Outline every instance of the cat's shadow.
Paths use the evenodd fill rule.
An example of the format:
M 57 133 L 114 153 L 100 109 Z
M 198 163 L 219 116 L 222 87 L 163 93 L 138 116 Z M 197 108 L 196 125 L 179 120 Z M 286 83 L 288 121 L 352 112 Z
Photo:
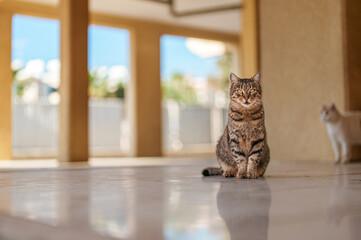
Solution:
M 338 167 L 335 171 L 334 183 L 333 187 L 330 192 L 329 200 L 326 206 L 326 220 L 328 224 L 339 226 L 343 222 L 349 225 L 350 239 L 359 239 L 360 228 L 361 224 L 361 209 L 360 205 L 361 199 L 360 191 L 361 187 L 360 178 L 355 173 L 352 165 Z
M 271 191 L 266 179 L 261 178 L 256 180 L 248 181 L 250 180 L 243 180 L 233 181 L 237 179 L 229 181 L 220 181 L 220 187 L 217 196 L 217 205 L 219 214 L 223 219 L 230 233 L 230 239 L 234 240 L 243 239 L 260 239 L 264 240 L 268 238 L 269 213 L 271 202 Z

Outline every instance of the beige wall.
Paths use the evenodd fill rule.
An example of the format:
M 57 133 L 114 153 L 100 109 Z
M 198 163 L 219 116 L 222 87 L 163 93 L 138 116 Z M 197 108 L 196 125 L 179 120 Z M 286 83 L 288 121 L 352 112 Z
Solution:
M 242 22 L 244 23 L 242 27 L 243 31 L 242 32 L 243 37 L 240 41 L 242 60 L 241 64 L 242 76 L 245 77 L 252 77 L 255 73 L 259 72 L 259 48 L 258 23 L 259 0 L 243 0 L 242 4 L 243 6 L 241 10 Z
M 333 152 L 324 126 L 319 119 L 320 105 L 335 102 L 342 112 L 345 108 L 345 86 L 344 82 L 342 32 L 342 7 L 341 0 L 319 0 L 315 1 L 305 0 L 290 1 L 286 0 L 260 0 L 260 49 L 261 59 L 260 64 L 264 93 L 264 100 L 266 112 L 266 122 L 272 159 L 291 161 L 299 160 L 304 161 L 320 160 L 333 161 Z

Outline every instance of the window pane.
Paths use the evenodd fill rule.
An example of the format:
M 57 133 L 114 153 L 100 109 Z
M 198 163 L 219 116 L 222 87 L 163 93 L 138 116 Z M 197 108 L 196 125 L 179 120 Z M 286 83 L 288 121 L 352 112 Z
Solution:
M 14 74 L 13 87 L 13 123 L 12 127 L 13 135 L 13 152 L 15 157 L 27 157 L 31 156 L 42 157 L 46 156 L 53 157 L 57 155 L 58 135 L 58 105 L 60 98 L 58 91 L 60 80 L 59 43 L 60 26 L 58 21 L 49 19 L 15 15 L 13 19 L 12 48 L 12 66 Z M 129 77 L 129 34 L 128 30 L 97 26 L 89 26 L 89 76 L 90 109 L 89 113 L 90 145 L 91 154 L 100 155 L 117 155 L 127 150 L 129 146 L 127 126 L 124 116 L 124 90 Z M 33 138 L 34 134 L 39 137 Z
M 128 124 L 125 117 L 125 90 L 129 77 L 129 33 L 127 30 L 115 28 L 92 25 L 89 29 L 89 59 L 88 63 L 90 80 L 89 85 L 90 100 L 89 103 L 89 111 L 90 151 L 93 156 L 111 156 L 121 154 L 129 150 Z
M 41 156 L 55 156 L 57 150 L 58 114 L 57 105 L 59 101 L 59 96 L 57 92 L 60 79 L 59 46 L 59 30 L 60 26 L 59 21 L 43 18 L 31 17 L 19 15 L 14 15 L 12 24 L 12 67 L 14 75 L 12 96 L 13 100 L 12 109 L 12 130 L 13 152 L 14 157 Z
M 161 71 L 163 98 L 163 148 L 167 151 L 177 151 L 208 152 L 213 150 L 215 144 L 222 132 L 226 122 L 228 99 L 228 91 L 229 75 L 232 69 L 237 70 L 236 64 L 237 60 L 235 52 L 235 47 L 222 42 L 191 38 L 181 37 L 168 35 L 164 35 L 161 39 Z

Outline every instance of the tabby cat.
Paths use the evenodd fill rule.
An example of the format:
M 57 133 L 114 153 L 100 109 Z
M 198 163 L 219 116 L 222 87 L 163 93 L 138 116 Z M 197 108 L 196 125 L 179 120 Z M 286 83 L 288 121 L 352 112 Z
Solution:
M 216 149 L 216 155 L 220 168 L 211 167 L 204 169 L 202 173 L 204 176 L 219 175 L 226 177 L 232 177 L 254 179 L 263 175 L 270 160 L 270 152 L 267 144 L 264 117 L 264 110 L 261 98 L 262 92 L 260 81 L 260 74 L 258 73 L 251 78 L 240 79 L 233 72 L 230 76 L 231 85 L 230 90 L 230 102 L 228 112 L 228 121 L 223 134 L 218 142 Z

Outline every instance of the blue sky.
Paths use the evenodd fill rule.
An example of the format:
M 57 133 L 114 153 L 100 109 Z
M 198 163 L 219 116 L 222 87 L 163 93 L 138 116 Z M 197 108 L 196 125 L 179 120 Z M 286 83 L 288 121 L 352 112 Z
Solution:
M 31 17 L 19 15 L 13 16 L 12 47 L 12 60 L 20 59 L 25 63 L 30 60 L 40 58 L 46 62 L 52 59 L 58 59 L 60 54 L 60 24 L 58 20 Z M 161 74 L 163 79 L 168 78 L 174 73 L 188 74 L 197 77 L 206 77 L 210 74 L 216 72 L 218 57 L 203 59 L 193 54 L 186 48 L 185 44 L 186 38 L 166 35 L 160 39 L 161 47 Z M 89 59 L 88 64 L 90 68 L 100 66 L 124 65 L 129 67 L 129 31 L 122 29 L 92 25 L 89 29 Z
M 213 74 L 217 72 L 217 61 L 220 57 L 205 58 L 201 58 L 196 55 L 192 53 L 186 48 L 185 43 L 187 38 L 183 37 L 168 35 L 162 36 L 160 41 L 161 45 L 161 72 L 162 78 L 168 78 L 174 73 L 179 73 L 188 74 L 195 77 L 207 77 L 211 73 Z
M 29 17 L 25 17 L 20 15 L 14 15 L 12 22 L 12 60 L 19 59 L 23 60 L 24 63 L 32 59 L 40 58 L 46 61 L 59 58 L 60 38 L 60 25 L 58 20 L 52 20 L 48 19 L 44 20 L 40 18 Z
M 129 31 L 122 29 L 118 29 L 114 28 L 92 25 L 89 27 L 88 36 L 89 42 L 88 47 L 89 51 L 88 62 L 89 67 L 95 67 L 104 65 L 106 66 L 119 65 L 119 64 L 127 66 L 129 69 Z

